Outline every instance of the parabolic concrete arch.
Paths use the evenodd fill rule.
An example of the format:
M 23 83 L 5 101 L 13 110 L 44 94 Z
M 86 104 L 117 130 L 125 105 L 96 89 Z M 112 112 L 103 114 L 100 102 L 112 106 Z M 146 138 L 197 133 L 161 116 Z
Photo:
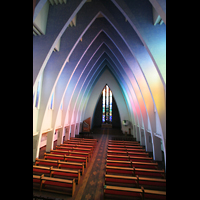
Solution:
M 145 146 L 147 151 L 153 151 L 154 160 L 162 160 L 161 149 L 164 153 L 164 158 L 166 163 L 166 150 L 165 146 L 166 134 L 166 80 L 165 76 L 166 66 L 166 54 L 165 50 L 166 44 L 165 34 L 166 30 L 166 12 L 163 0 L 156 1 L 136 0 L 114 0 L 108 1 L 102 0 L 89 2 L 85 0 L 76 0 L 70 1 L 65 4 L 52 5 L 46 0 L 40 0 L 36 6 L 33 18 L 33 130 L 33 161 L 39 154 L 39 149 L 43 144 L 47 144 L 47 149 L 51 148 L 55 138 L 54 134 L 55 130 L 59 129 L 60 133 L 57 139 L 60 143 L 65 132 L 65 126 L 73 127 L 75 123 L 79 130 L 81 122 L 89 116 L 93 117 L 92 109 L 88 105 L 95 107 L 98 98 L 94 96 L 95 92 L 101 92 L 100 89 L 105 85 L 104 78 L 109 77 L 111 81 L 108 83 L 117 97 L 116 99 L 118 107 L 120 111 L 121 121 L 124 117 L 132 122 L 131 134 L 136 136 Z M 79 134 L 75 130 L 73 128 L 73 134 Z M 45 140 L 44 133 L 48 133 Z M 153 16 L 159 16 L 156 20 Z M 158 24 L 158 18 L 161 19 Z M 151 140 L 147 139 L 151 136 Z

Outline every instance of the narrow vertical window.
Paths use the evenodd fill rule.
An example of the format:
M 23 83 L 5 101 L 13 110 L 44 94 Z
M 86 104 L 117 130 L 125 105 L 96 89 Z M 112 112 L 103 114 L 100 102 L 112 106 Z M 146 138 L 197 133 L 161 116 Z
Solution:
M 54 97 L 54 92 L 53 92 L 51 97 L 50 108 L 51 109 L 53 109 L 53 105 Z
M 112 93 L 110 89 L 110 122 L 112 122 Z
M 106 85 L 103 90 L 102 93 L 102 97 L 103 95 L 102 100 L 102 122 L 105 123 L 111 123 L 112 121 L 112 93 L 108 85 L 106 83 Z
M 103 90 L 102 106 L 102 122 L 105 122 L 105 87 Z
M 40 93 L 41 81 L 41 76 L 38 82 L 37 88 L 36 95 L 35 107 L 38 108 L 39 100 Z

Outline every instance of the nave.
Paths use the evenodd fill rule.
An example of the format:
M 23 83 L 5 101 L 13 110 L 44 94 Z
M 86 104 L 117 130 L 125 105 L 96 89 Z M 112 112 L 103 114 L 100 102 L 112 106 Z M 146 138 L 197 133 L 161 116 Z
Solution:
M 113 176 L 112 179 L 119 175 L 119 172 L 115 173 L 111 168 L 111 172 L 107 168 L 112 167 L 110 168 L 114 167 L 125 168 L 117 164 L 129 161 L 120 161 L 120 157 L 124 157 L 120 154 L 123 154 L 121 150 L 110 149 L 113 141 L 114 144 L 116 140 L 112 140 L 113 136 L 122 135 L 120 130 L 116 129 L 105 129 L 107 128 L 102 129 L 98 128 L 99 129 L 94 129 L 93 134 L 89 134 L 93 136 L 93 138 L 98 140 L 94 149 L 92 153 L 90 161 L 87 163 L 87 167 L 84 168 L 84 173 L 80 177 L 78 184 L 76 182 L 75 190 L 73 196 L 69 195 L 56 193 L 54 192 L 40 191 L 37 189 L 33 189 L 33 197 L 40 197 L 39 199 L 52 199 L 83 200 L 87 200 L 92 199 L 96 200 L 105 199 L 116 199 L 115 194 L 113 197 L 106 194 L 104 199 L 104 192 L 107 186 L 108 190 L 109 188 L 108 184 L 115 187 L 115 189 L 119 187 L 130 188 L 130 185 L 124 185 L 118 186 L 121 184 L 115 184 L 118 182 L 124 182 L 116 179 L 113 183 L 108 180 L 104 180 L 106 176 Z M 164 166 L 162 162 L 158 162 L 157 169 L 160 170 L 164 169 Z M 124 173 L 122 168 L 120 176 L 124 176 L 128 178 L 128 177 L 133 175 L 128 174 Z M 48 160 L 52 160 L 52 162 L 56 162 L 53 157 L 50 156 L 45 158 Z M 159 191 L 160 190 L 165 192 L 165 187 L 155 188 Z M 42 154 L 39 160 L 50 154 L 46 153 L 42 158 Z M 165 180 L 164 177 L 155 177 L 159 179 Z M 108 164 L 113 161 L 117 163 L 112 164 Z M 135 199 L 143 199 L 136 196 Z M 112 158 L 108 163 L 109 156 Z M 73 139 L 71 137 L 71 142 L 72 144 Z M 58 145 L 57 147 L 53 146 L 58 150 Z M 53 166 L 53 169 L 58 167 Z M 144 148 L 138 148 L 139 150 Z M 48 165 L 43 167 L 49 167 Z M 147 176 L 151 179 L 152 177 Z M 61 143 L 60 147 L 63 145 Z M 66 144 L 70 146 L 71 144 Z M 62 148 L 67 148 L 66 146 Z M 115 161 L 115 156 L 117 161 Z M 135 169 L 138 167 L 136 165 Z M 130 197 L 133 199 L 133 196 Z M 141 147 L 143 146 L 137 145 Z M 41 163 L 41 167 L 43 166 Z M 128 196 L 125 198 L 129 198 Z M 38 198 L 34 198 L 32 199 L 36 199 Z M 116 144 L 113 145 L 116 146 Z

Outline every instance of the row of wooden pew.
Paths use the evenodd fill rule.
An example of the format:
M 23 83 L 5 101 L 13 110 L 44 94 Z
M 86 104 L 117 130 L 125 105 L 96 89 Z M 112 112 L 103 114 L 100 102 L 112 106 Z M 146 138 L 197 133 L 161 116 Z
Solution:
M 65 194 L 73 196 L 76 188 L 76 184 L 79 184 L 81 175 L 85 174 L 84 173 L 84 168 L 86 168 L 88 163 L 90 160 L 97 143 L 97 139 L 73 138 L 69 138 L 71 139 L 66 141 L 58 147 L 57 145 L 55 150 L 51 150 L 50 153 L 44 153 L 44 159 L 40 159 L 36 158 L 35 163 L 33 166 L 33 188 L 42 191 L 48 191 L 58 193 Z
M 166 199 L 166 187 L 165 170 L 158 170 L 158 163 L 153 162 L 152 158 L 150 158 L 148 153 L 146 153 L 142 146 L 140 146 L 139 142 L 133 141 L 123 141 L 109 140 L 108 145 L 106 165 L 106 169 L 104 191 L 104 199 L 111 199 L 122 199 L 126 197 L 126 199 Z M 135 153 L 130 155 L 129 152 Z M 138 151 L 139 148 L 143 151 Z M 128 155 L 124 155 L 125 152 Z M 141 154 L 136 154 L 139 152 Z

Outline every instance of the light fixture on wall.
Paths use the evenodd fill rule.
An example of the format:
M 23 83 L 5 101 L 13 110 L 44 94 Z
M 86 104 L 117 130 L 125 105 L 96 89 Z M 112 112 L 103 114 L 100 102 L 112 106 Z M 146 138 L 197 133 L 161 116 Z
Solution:
M 129 123 L 129 121 L 127 120 L 123 120 L 122 124 L 125 126 L 127 126 Z

